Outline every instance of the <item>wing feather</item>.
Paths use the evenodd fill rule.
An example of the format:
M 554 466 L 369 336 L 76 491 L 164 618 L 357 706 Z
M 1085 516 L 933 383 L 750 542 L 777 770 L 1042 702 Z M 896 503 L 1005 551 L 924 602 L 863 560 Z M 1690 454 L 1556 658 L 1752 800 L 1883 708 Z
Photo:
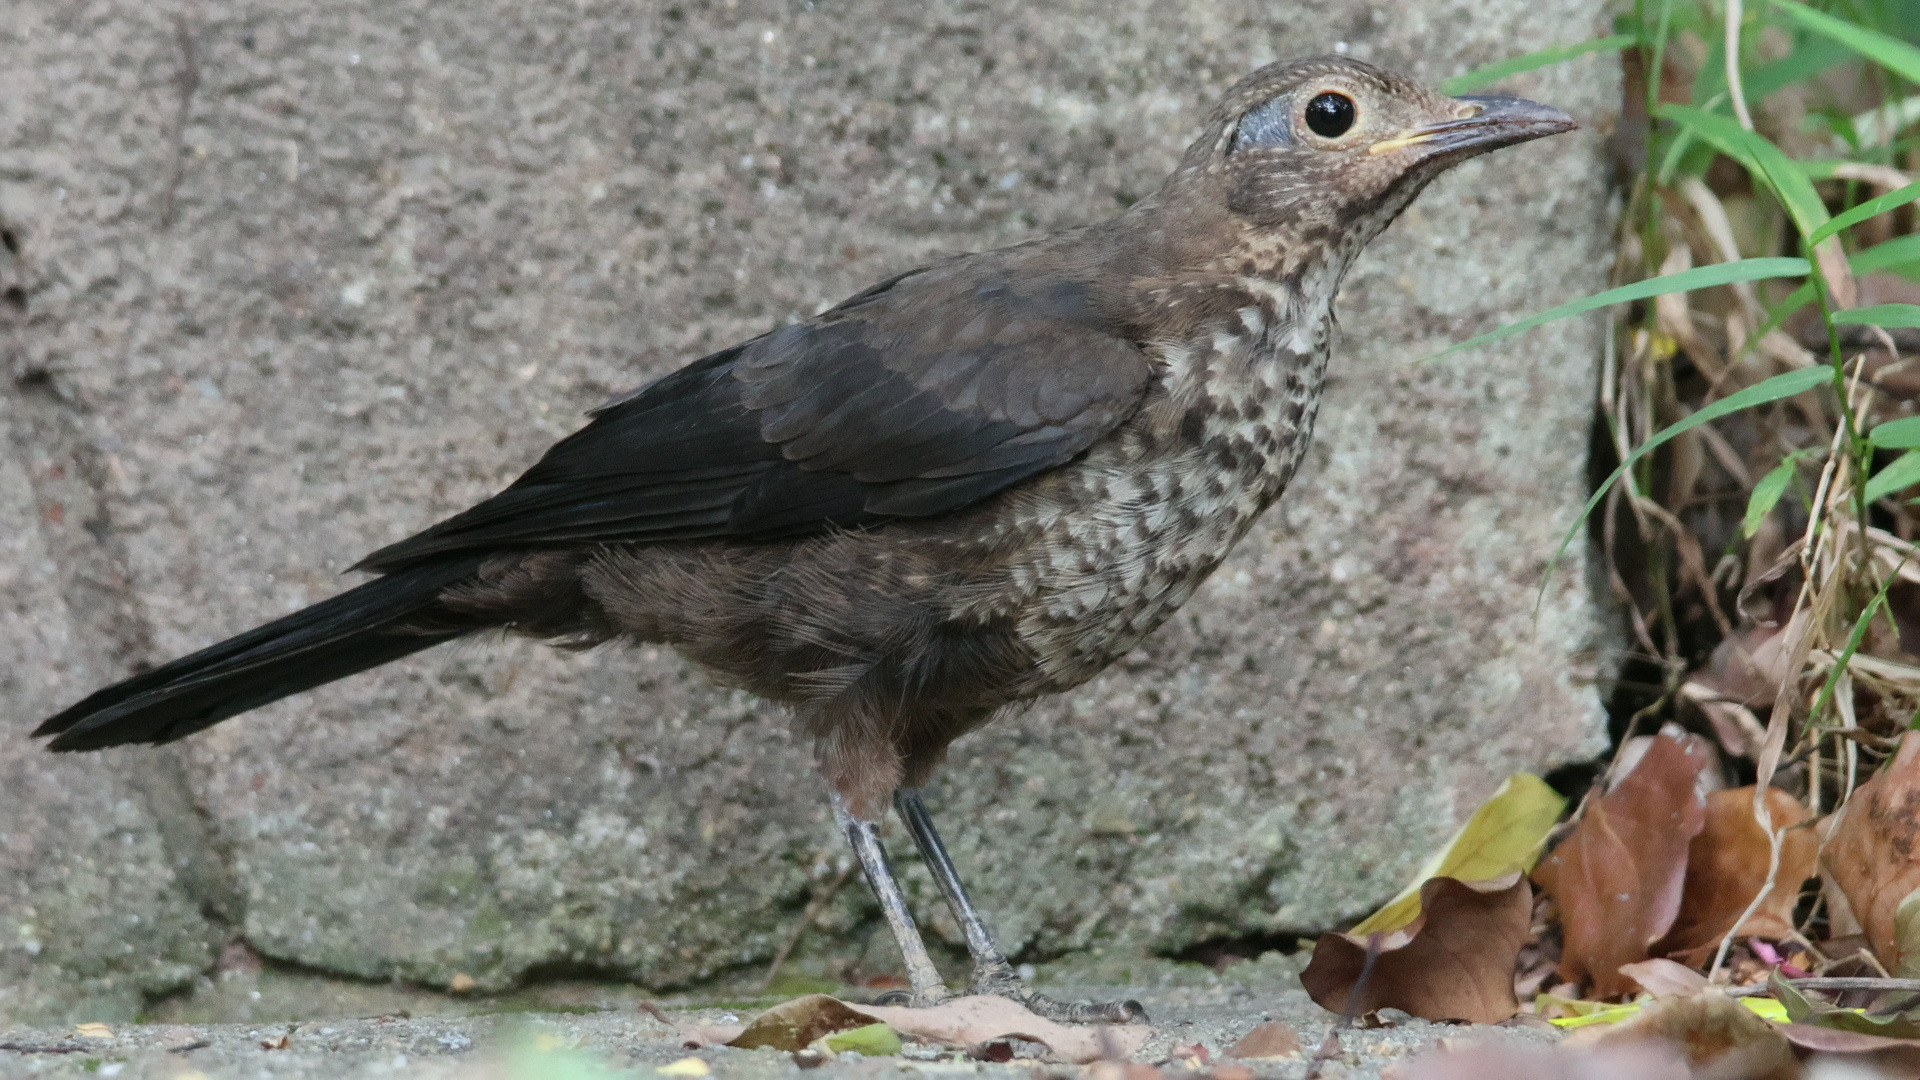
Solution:
M 1022 267 L 1013 253 L 965 257 L 886 281 L 809 322 L 791 325 L 700 360 L 595 410 L 590 424 L 558 443 L 510 488 L 458 515 L 366 558 L 361 567 L 386 571 L 447 552 L 590 542 L 634 542 L 728 537 L 762 540 L 941 514 L 978 502 L 1071 459 L 1132 414 L 1145 392 L 1153 369 L 1141 347 L 1093 306 L 1088 288 Z

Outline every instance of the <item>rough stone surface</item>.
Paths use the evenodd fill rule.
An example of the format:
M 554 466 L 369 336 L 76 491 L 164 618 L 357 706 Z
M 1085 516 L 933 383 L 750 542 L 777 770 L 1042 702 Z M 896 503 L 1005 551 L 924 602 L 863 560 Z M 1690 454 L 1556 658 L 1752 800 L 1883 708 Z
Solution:
M 153 802 L 179 792 L 177 758 L 159 755 L 138 774 L 112 758 L 80 760 L 49 770 L 44 754 L 14 733 L 0 740 L 0 1017 L 133 1016 L 148 996 L 176 988 L 211 963 L 216 929 L 198 910 L 188 858 L 196 837 L 162 827 Z M 33 520 L 39 513 L 27 471 L 48 469 L 46 458 L 0 456 L 0 584 L 0 700 L 21 715 L 57 707 L 75 680 L 112 673 L 65 602 L 61 567 Z M 19 447 L 16 400 L 0 399 L 0 448 Z M 190 812 L 172 817 L 191 832 L 197 823 Z
M 185 984 L 234 935 L 270 958 L 347 975 L 444 985 L 463 972 L 485 989 L 576 968 L 666 987 L 769 958 L 813 890 L 845 866 L 814 777 L 781 716 L 654 651 L 564 656 L 527 643 L 463 643 L 265 709 L 174 747 L 51 759 L 23 738 L 49 709 L 110 679 L 326 596 L 352 560 L 497 490 L 602 398 L 946 251 L 994 246 L 1109 214 L 1159 183 L 1220 89 L 1267 59 L 1339 48 L 1434 80 L 1503 56 L 1592 34 L 1600 14 L 1587 0 L 1096 3 L 674 2 L 13 0 L 0 27 L 0 333 L 4 331 L 0 508 L 0 1015 L 66 1015 L 79 984 L 153 995 Z M 1101 680 L 962 741 L 930 798 L 1008 950 L 1039 958 L 1092 944 L 1169 953 L 1215 937 L 1316 930 L 1375 904 L 1506 774 L 1592 754 L 1603 729 L 1594 681 L 1607 645 L 1572 558 L 1533 615 L 1538 576 L 1580 501 L 1597 328 L 1573 322 L 1419 368 L 1414 357 L 1602 282 L 1607 224 L 1601 134 L 1588 131 L 1467 164 L 1424 196 L 1351 275 L 1318 444 L 1293 490 L 1175 622 Z M 1606 62 L 1592 57 L 1518 85 L 1603 126 L 1617 94 Z M 821 918 L 810 949 L 847 949 L 874 926 L 862 890 L 849 887 Z M 917 904 L 952 939 L 930 882 L 910 867 Z

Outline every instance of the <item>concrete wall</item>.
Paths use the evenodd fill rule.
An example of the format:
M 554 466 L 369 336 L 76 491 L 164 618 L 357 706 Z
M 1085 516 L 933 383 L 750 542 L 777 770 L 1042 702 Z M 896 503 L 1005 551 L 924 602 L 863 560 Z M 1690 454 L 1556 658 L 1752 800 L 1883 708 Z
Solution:
M 268 957 L 345 975 L 499 987 L 558 964 L 666 986 L 767 959 L 814 888 L 845 864 L 816 780 L 780 715 L 653 650 L 568 657 L 523 642 L 459 644 L 270 707 L 172 747 L 53 758 L 24 737 L 39 718 L 98 685 L 325 596 L 354 559 L 495 491 L 607 396 L 946 251 L 991 247 L 1106 215 L 1158 185 L 1217 93 L 1255 64 L 1337 48 L 1432 79 L 1602 28 L 1598 5 L 1579 0 L 937 2 L 380 0 L 12 0 L 0 30 L 0 555 L 0 1016 L 109 1018 L 187 984 L 237 937 Z M 1350 279 L 1318 443 L 1294 490 L 1175 622 L 1099 681 L 963 741 L 930 798 L 1008 949 L 1039 957 L 1093 945 L 1169 952 L 1214 937 L 1323 928 L 1380 900 L 1505 774 L 1593 754 L 1604 729 L 1594 682 L 1608 644 L 1572 558 L 1532 614 L 1538 576 L 1581 499 L 1598 325 L 1572 322 L 1420 368 L 1411 359 L 1503 320 L 1599 287 L 1609 256 L 1601 132 L 1587 131 L 1469 163 L 1431 191 L 1373 247 Z M 1618 97 L 1612 62 L 1593 57 L 1515 84 L 1603 126 Z M 846 948 L 873 925 L 863 890 L 844 889 L 815 945 Z M 916 865 L 917 901 L 937 931 L 953 930 Z

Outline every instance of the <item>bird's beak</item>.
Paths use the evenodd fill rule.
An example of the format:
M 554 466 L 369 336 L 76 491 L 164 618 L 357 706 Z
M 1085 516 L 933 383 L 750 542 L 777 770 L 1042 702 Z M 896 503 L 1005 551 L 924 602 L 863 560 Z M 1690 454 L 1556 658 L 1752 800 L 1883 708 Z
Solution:
M 1413 130 L 1371 145 L 1369 154 L 1379 154 L 1417 146 L 1422 158 L 1438 156 L 1464 157 L 1578 128 L 1578 124 L 1562 110 L 1520 98 L 1501 95 L 1475 95 L 1456 98 L 1458 118 Z

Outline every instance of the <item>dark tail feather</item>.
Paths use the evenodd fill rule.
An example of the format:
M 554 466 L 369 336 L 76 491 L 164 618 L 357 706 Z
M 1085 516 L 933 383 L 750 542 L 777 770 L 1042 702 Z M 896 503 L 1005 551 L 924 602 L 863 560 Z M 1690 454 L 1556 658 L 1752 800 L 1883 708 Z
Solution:
M 399 570 L 265 625 L 99 691 L 42 723 L 34 736 L 55 736 L 49 748 L 63 751 L 88 750 L 130 743 L 164 743 L 183 737 L 239 713 L 385 663 L 481 628 L 480 624 L 464 626 L 437 603 L 445 588 L 475 574 L 481 560 L 470 558 Z M 424 622 L 431 627 L 425 633 L 407 629 Z

